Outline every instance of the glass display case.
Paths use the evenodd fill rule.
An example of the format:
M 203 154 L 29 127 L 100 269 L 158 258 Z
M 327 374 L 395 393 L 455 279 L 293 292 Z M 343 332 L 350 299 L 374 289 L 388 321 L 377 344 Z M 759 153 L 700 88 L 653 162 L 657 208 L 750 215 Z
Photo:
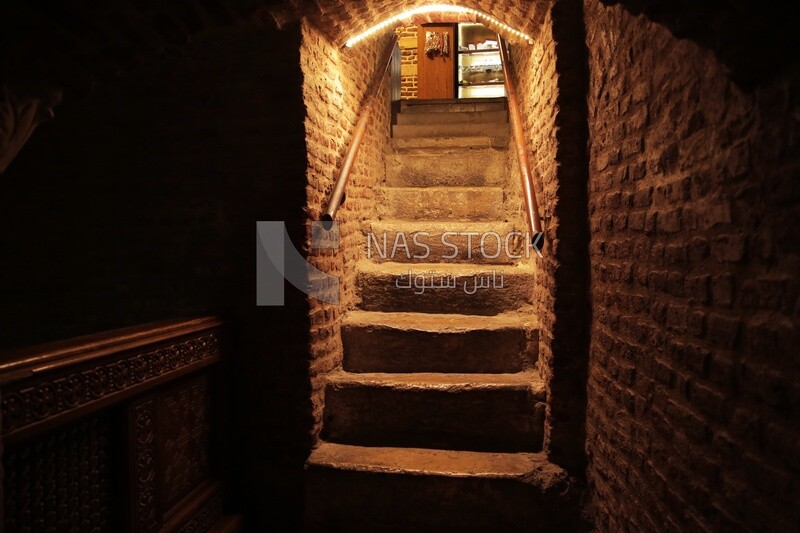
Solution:
M 458 59 L 457 72 L 458 98 L 476 98 L 505 97 L 504 77 L 496 33 L 481 24 L 473 23 L 460 23 L 458 27 Z

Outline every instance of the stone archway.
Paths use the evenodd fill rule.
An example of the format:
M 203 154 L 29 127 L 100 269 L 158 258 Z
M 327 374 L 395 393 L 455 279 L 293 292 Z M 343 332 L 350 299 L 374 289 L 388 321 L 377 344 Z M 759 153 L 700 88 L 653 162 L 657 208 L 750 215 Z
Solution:
M 586 367 L 588 355 L 588 243 L 586 131 L 586 53 L 582 29 L 582 4 L 568 0 L 551 9 L 550 2 L 464 2 L 459 5 L 480 9 L 534 36 L 532 45 L 518 47 L 513 58 L 519 77 L 528 138 L 538 180 L 537 195 L 543 199 L 544 216 L 548 219 L 548 253 L 538 263 L 534 291 L 535 313 L 543 328 L 540 344 L 540 371 L 547 384 L 548 400 L 545 449 L 553 460 L 581 477 L 585 461 L 583 439 Z M 333 180 L 335 163 L 341 156 L 354 123 L 363 90 L 387 39 L 376 35 L 349 50 L 341 47 L 348 38 L 399 12 L 428 2 L 380 2 L 358 3 L 321 1 L 302 6 L 305 85 L 307 141 L 309 152 L 309 212 L 315 217 Z M 352 179 L 350 197 L 351 212 L 342 214 L 341 225 L 344 242 L 354 242 L 361 221 L 372 216 L 376 200 L 372 192 L 382 172 L 382 152 L 387 141 L 389 116 L 387 108 L 373 121 L 366 138 L 371 140 Z M 341 363 L 341 349 L 338 325 L 343 310 L 320 306 L 315 312 L 325 318 L 318 327 L 320 339 L 312 344 L 312 358 L 327 362 L 319 368 L 332 368 Z M 320 268 L 343 277 L 344 302 L 353 302 L 354 269 L 346 254 L 315 256 Z M 317 410 L 317 429 L 321 421 L 323 371 L 311 364 Z M 327 112 L 332 107 L 337 110 L 333 117 Z
M 356 2 L 325 0 L 319 0 L 312 2 L 289 1 L 278 16 L 284 20 L 298 14 L 306 18 L 320 30 L 331 43 L 343 45 L 348 38 L 362 32 L 386 19 L 410 9 L 433 4 L 460 6 L 474 9 L 488 14 L 518 29 L 535 37 L 552 3 L 552 0 L 539 0 L 532 2 L 521 0 L 494 1 L 476 0 L 434 2 L 423 0 L 372 0 L 365 2 Z M 442 20 L 441 15 L 434 15 L 430 22 Z

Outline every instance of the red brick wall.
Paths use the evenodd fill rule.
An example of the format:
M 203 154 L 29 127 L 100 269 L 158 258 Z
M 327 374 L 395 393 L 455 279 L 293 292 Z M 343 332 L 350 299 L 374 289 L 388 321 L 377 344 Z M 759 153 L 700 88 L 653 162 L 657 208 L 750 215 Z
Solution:
M 579 1 L 563 0 L 547 14 L 534 45 L 513 47 L 512 55 L 530 153 L 535 188 L 546 233 L 543 259 L 535 258 L 537 279 L 534 289 L 534 313 L 541 327 L 539 370 L 546 382 L 548 399 L 545 427 L 545 450 L 551 460 L 581 477 L 585 464 L 583 437 L 585 402 L 585 376 L 589 313 L 587 291 L 587 265 L 588 231 L 586 227 L 586 143 L 585 120 L 580 108 L 585 106 L 585 54 Z M 519 178 L 513 147 L 510 155 L 515 185 Z
M 558 248 L 557 232 L 558 219 L 551 218 L 557 201 L 556 129 L 554 104 L 558 93 L 555 52 L 552 30 L 552 20 L 548 12 L 538 37 L 532 46 L 516 46 L 512 48 L 512 61 L 528 145 L 535 191 L 546 231 L 547 248 L 541 259 L 533 253 L 532 259 L 536 265 L 536 277 L 533 313 L 540 327 L 540 339 L 538 368 L 547 385 L 549 407 L 552 391 L 549 385 L 553 367 L 552 339 L 555 320 L 554 303 L 556 295 L 554 280 L 554 274 L 557 264 L 554 253 Z M 522 197 L 516 149 L 513 140 L 509 144 L 509 159 L 512 176 L 510 186 L 517 199 L 517 207 L 520 219 L 524 220 Z M 548 408 L 545 433 L 549 436 L 552 426 L 552 414 Z M 549 443 L 545 442 L 545 450 L 549 449 Z
M 747 93 L 732 83 L 713 53 L 621 8 L 585 0 L 590 64 L 589 122 L 591 137 L 590 191 L 592 310 L 587 450 L 590 458 L 589 474 L 599 530 L 795 530 L 800 519 L 800 462 L 798 335 L 798 198 L 798 80 L 784 76 Z
M 301 63 L 304 76 L 303 93 L 307 111 L 306 123 L 306 141 L 308 148 L 307 192 L 308 204 L 306 209 L 311 220 L 318 220 L 325 208 L 353 134 L 366 89 L 379 68 L 378 64 L 390 40 L 389 35 L 369 40 L 349 49 L 340 49 L 312 26 L 304 24 L 301 51 Z M 383 153 L 388 143 L 390 127 L 389 76 L 383 80 L 370 122 L 348 183 L 346 200 L 337 216 L 340 226 L 340 251 L 310 251 L 310 261 L 322 271 L 340 277 L 341 300 L 339 305 L 325 304 L 310 298 L 312 330 L 311 355 L 311 380 L 315 439 L 320 429 L 323 404 L 324 377 L 330 371 L 341 367 L 342 351 L 339 324 L 344 312 L 355 305 L 357 296 L 354 289 L 355 263 L 366 254 L 362 223 L 376 216 L 376 187 L 383 179 L 385 172 Z
M 413 71 L 415 74 L 406 74 L 401 76 L 401 99 L 416 99 L 418 86 L 418 77 L 416 70 L 418 63 L 418 46 L 403 47 L 401 42 L 401 50 L 402 64 L 409 72 Z M 399 39 L 413 39 L 415 43 L 418 35 L 418 26 L 410 25 L 412 26 L 402 26 L 394 29 Z

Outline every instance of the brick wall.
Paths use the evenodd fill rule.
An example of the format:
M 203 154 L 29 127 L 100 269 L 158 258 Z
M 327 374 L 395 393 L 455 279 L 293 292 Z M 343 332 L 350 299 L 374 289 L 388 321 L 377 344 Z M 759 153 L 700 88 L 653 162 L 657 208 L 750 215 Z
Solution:
M 798 335 L 798 199 L 798 78 L 783 76 L 746 92 L 731 82 L 713 53 L 623 9 L 585 1 L 590 61 L 589 121 L 591 137 L 590 191 L 592 308 L 588 425 L 589 474 L 599 530 L 795 530 L 800 519 L 800 462 Z
M 580 3 L 575 0 L 562 0 L 548 13 L 533 45 L 513 47 L 512 56 L 529 145 L 534 184 L 546 233 L 543 259 L 535 258 L 537 279 L 534 289 L 534 313 L 541 327 L 539 369 L 546 383 L 548 398 L 545 432 L 545 450 L 551 460 L 567 468 L 576 476 L 581 476 L 585 465 L 583 428 L 584 424 L 586 357 L 588 338 L 587 258 L 588 236 L 586 221 L 585 123 L 580 108 L 584 106 L 585 68 L 581 70 L 581 54 L 585 58 Z M 510 149 L 515 183 L 519 180 L 515 154 Z
M 556 139 L 554 104 L 558 92 L 555 59 L 555 46 L 552 33 L 552 18 L 547 13 L 540 35 L 533 45 L 512 47 L 511 55 L 525 131 L 529 145 L 529 154 L 534 180 L 534 187 L 546 231 L 547 247 L 542 259 L 534 254 L 531 259 L 536 263 L 536 281 L 534 289 L 534 315 L 540 327 L 540 339 L 538 368 L 547 386 L 549 406 L 552 393 L 549 384 L 549 378 L 552 374 L 553 360 L 552 342 L 555 319 L 554 308 L 555 293 L 554 272 L 557 265 L 553 252 L 559 246 L 556 235 L 557 223 L 551 218 L 555 207 L 557 186 Z M 525 219 L 516 149 L 513 140 L 509 144 L 509 157 L 511 173 L 510 191 L 518 198 L 516 209 L 521 220 Z M 547 434 L 552 426 L 552 416 L 548 413 L 546 421 Z M 550 447 L 546 441 L 545 450 Z
M 307 194 L 307 211 L 311 220 L 318 220 L 325 208 L 354 131 L 365 92 L 379 66 L 380 59 L 390 41 L 389 36 L 368 40 L 351 49 L 341 49 L 326 39 L 323 34 L 308 24 L 304 24 L 301 51 L 301 63 L 304 76 L 303 94 L 307 110 L 306 125 L 306 142 L 308 147 Z M 315 439 L 321 427 L 325 373 L 341 367 L 342 349 L 339 325 L 344 312 L 355 305 L 357 297 L 354 288 L 355 263 L 367 255 L 362 224 L 376 215 L 376 185 L 383 180 L 385 172 L 383 153 L 388 144 L 390 123 L 389 89 L 390 81 L 387 75 L 384 80 L 348 184 L 346 201 L 337 215 L 340 232 L 340 250 L 310 251 L 310 260 L 316 267 L 330 275 L 340 276 L 341 298 L 339 305 L 325 304 L 311 298 L 311 381 Z
M 417 99 L 418 75 L 417 76 L 418 61 L 418 26 L 400 26 L 394 30 L 398 37 L 398 43 L 400 47 L 402 60 L 401 73 L 401 99 Z
M 226 439 L 232 487 L 240 492 L 232 499 L 254 529 L 298 527 L 302 500 L 303 463 L 310 447 L 313 427 L 308 378 L 308 307 L 305 295 L 288 285 L 285 307 L 255 307 L 255 221 L 285 219 L 294 242 L 301 246 L 305 235 L 306 157 L 299 28 L 277 29 L 243 24 L 194 37 L 193 41 L 100 86 L 83 98 L 67 90 L 54 119 L 41 126 L 3 176 L 0 198 L 0 348 L 40 342 L 171 317 L 217 312 L 230 322 L 233 344 L 225 378 L 234 407 L 227 415 L 234 432 Z

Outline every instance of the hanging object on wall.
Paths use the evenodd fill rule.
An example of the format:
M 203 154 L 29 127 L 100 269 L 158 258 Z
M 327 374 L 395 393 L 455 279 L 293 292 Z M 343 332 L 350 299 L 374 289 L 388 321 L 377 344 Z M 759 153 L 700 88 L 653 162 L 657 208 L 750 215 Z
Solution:
M 440 55 L 443 56 L 450 56 L 449 32 L 438 32 L 426 31 L 425 54 L 430 58 Z
M 30 137 L 36 127 L 43 122 L 53 117 L 53 109 L 61 100 L 61 90 L 52 91 L 43 97 L 20 97 L 14 94 L 8 86 L 4 86 L 0 92 L 0 174 L 2 174 Z
M 426 31 L 425 50 L 425 54 L 429 57 L 433 57 L 440 54 L 442 50 L 442 43 L 441 34 L 438 32 Z

